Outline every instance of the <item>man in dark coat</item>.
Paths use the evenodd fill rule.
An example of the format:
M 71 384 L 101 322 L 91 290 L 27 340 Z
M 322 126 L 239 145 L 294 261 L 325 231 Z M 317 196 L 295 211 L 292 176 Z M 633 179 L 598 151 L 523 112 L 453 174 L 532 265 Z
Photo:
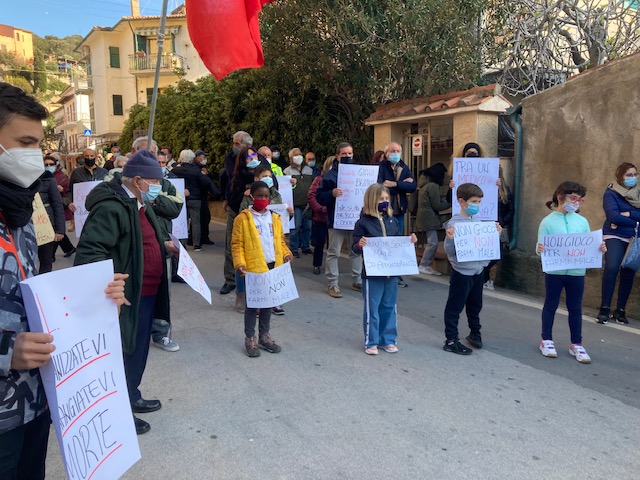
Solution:
M 167 273 L 165 258 L 166 251 L 177 252 L 172 242 L 165 242 L 162 229 L 151 204 L 161 192 L 162 170 L 153 154 L 146 150 L 140 150 L 129 159 L 122 172 L 122 176 L 96 186 L 87 197 L 86 204 L 89 214 L 77 247 L 75 264 L 80 265 L 109 259 L 113 259 L 115 271 L 130 275 L 125 284 L 125 294 L 131 306 L 123 306 L 120 313 L 120 323 L 125 372 L 131 405 L 134 413 L 144 413 L 159 410 L 161 406 L 160 400 L 146 400 L 142 398 L 139 387 L 146 364 L 149 348 L 153 318 L 169 319 L 169 303 Z M 134 416 L 137 434 L 149 432 L 150 424 Z

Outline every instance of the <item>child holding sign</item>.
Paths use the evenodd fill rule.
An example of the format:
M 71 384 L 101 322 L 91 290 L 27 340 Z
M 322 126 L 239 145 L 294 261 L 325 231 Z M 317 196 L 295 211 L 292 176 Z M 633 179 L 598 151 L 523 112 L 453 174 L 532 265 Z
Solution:
M 263 273 L 291 260 L 291 252 L 285 242 L 280 216 L 266 209 L 270 202 L 271 193 L 267 184 L 262 181 L 255 181 L 250 188 L 250 194 L 253 200 L 253 205 L 249 208 L 240 212 L 234 221 L 231 245 L 234 266 L 242 276 L 247 272 Z M 256 317 L 259 317 L 259 345 L 270 353 L 279 353 L 281 349 L 270 336 L 269 332 L 270 328 L 271 309 L 267 308 L 256 309 L 247 307 L 244 314 L 245 326 L 245 341 L 244 346 L 246 354 L 250 357 L 258 357 L 260 353 L 255 336 Z
M 473 216 L 479 214 L 481 201 L 484 194 L 480 187 L 472 183 L 464 183 L 457 188 L 456 194 L 460 212 L 452 217 L 446 224 L 446 235 L 444 247 L 452 267 L 450 282 L 449 294 L 444 314 L 446 340 L 442 350 L 462 355 L 468 355 L 472 353 L 471 349 L 461 344 L 458 337 L 458 323 L 460 314 L 465 307 L 471 334 L 465 338 L 471 345 L 477 348 L 482 348 L 481 329 L 479 315 L 482 308 L 482 298 L 484 278 L 484 268 L 489 264 L 489 260 L 458 261 L 454 239 L 456 224 L 464 222 L 473 222 Z M 502 229 L 496 221 L 496 228 L 499 235 Z
M 542 313 L 542 340 L 539 347 L 543 356 L 555 358 L 557 354 L 552 337 L 552 331 L 555 313 L 559 304 L 561 293 L 564 288 L 566 295 L 566 302 L 571 340 L 569 352 L 578 362 L 587 364 L 592 361 L 582 344 L 582 301 L 584 290 L 584 277 L 587 269 L 581 269 L 559 270 L 545 273 L 545 301 Z M 566 181 L 559 185 L 553 195 L 552 200 L 546 203 L 547 207 L 553 211 L 541 221 L 538 231 L 538 240 L 536 251 L 539 256 L 544 252 L 543 235 L 590 232 L 589 222 L 577 212 L 583 202 L 586 191 L 585 187 L 575 182 Z M 606 247 L 603 241 L 600 247 L 600 252 L 606 252 Z
M 362 290 L 364 302 L 364 316 L 363 321 L 365 340 L 365 353 L 371 355 L 378 355 L 378 345 L 388 353 L 395 353 L 399 350 L 396 345 L 397 333 L 396 306 L 399 276 L 371 277 L 367 276 L 364 264 L 361 278 L 363 278 Z M 393 215 L 393 211 L 390 205 L 388 189 L 381 184 L 372 184 L 366 190 L 364 196 L 364 206 L 360 218 L 355 225 L 352 238 L 352 252 L 361 255 L 364 247 L 367 243 L 366 237 L 398 236 L 402 234 L 399 223 Z M 417 242 L 417 237 L 412 233 L 411 238 L 413 244 Z

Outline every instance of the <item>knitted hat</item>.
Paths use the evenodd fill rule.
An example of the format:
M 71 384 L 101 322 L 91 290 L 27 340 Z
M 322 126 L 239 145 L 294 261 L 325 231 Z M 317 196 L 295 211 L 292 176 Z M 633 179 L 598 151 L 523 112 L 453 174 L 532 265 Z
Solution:
M 466 156 L 467 151 L 471 149 L 475 149 L 480 155 L 481 151 L 480 147 L 477 143 L 471 142 L 470 142 L 466 144 L 463 149 L 463 156 Z
M 122 175 L 129 178 L 139 176 L 145 179 L 162 179 L 163 175 L 162 170 L 156 158 L 152 153 L 145 149 L 137 152 L 129 159 L 123 169 Z

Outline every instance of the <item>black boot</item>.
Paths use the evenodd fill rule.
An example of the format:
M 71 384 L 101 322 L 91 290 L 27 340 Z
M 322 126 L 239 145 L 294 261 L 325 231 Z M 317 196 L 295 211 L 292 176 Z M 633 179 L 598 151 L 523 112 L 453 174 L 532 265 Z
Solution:
M 625 314 L 624 310 L 618 309 L 616 309 L 613 313 L 613 318 L 616 322 L 616 323 L 625 325 L 629 324 L 629 322 L 625 315 Z
M 597 323 L 603 324 L 607 324 L 609 320 L 610 316 L 610 309 L 611 308 L 602 306 L 599 311 L 597 318 Z

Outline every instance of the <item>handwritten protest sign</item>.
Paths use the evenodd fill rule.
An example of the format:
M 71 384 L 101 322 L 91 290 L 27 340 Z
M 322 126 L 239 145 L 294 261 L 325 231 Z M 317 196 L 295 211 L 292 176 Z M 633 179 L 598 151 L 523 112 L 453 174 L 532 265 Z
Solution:
M 364 203 L 364 194 L 367 188 L 372 184 L 377 183 L 379 167 L 378 165 L 371 166 L 344 164 L 340 164 L 338 172 L 337 188 L 342 189 L 342 195 L 336 198 L 334 221 L 334 229 L 353 230 L 362 210 Z
M 265 273 L 255 273 L 247 272 L 245 276 L 246 294 L 246 305 L 250 308 L 270 308 L 277 305 L 281 305 L 290 301 L 298 298 L 298 293 L 293 276 L 290 263 L 286 263 Z
M 454 187 L 452 193 L 452 212 L 454 215 L 460 213 L 460 206 L 456 199 L 457 187 L 465 183 L 473 183 L 479 186 L 482 190 L 484 195 L 482 199 L 479 213 L 473 217 L 476 220 L 498 220 L 498 187 L 496 184 L 499 177 L 499 158 L 454 158 L 453 173 Z
M 268 209 L 280 215 L 284 235 L 285 234 L 289 234 L 290 230 L 289 213 L 287 210 L 288 204 L 285 203 L 281 204 L 271 204 L 267 206 Z
M 283 204 L 294 206 L 293 193 L 293 188 L 291 182 L 291 178 L 290 174 L 285 176 L 277 176 L 278 187 L 278 191 L 281 196 Z M 291 217 L 289 224 L 289 230 L 295 229 L 295 218 Z
M 455 224 L 454 238 L 457 260 L 459 262 L 500 259 L 500 239 L 495 222 L 460 222 Z
M 367 276 L 393 276 L 419 274 L 414 244 L 411 241 L 411 237 L 405 237 L 393 236 L 391 237 L 372 237 L 366 239 L 366 244 L 363 249 L 363 258 Z
M 188 225 L 186 203 L 186 199 L 184 196 L 184 179 L 169 178 L 168 179 L 182 196 L 184 200 L 182 208 L 178 217 L 172 220 L 172 234 L 179 239 L 183 239 L 188 238 Z
M 79 239 L 84 225 L 89 214 L 85 207 L 86 198 L 93 188 L 101 183 L 101 181 L 93 181 L 89 182 L 74 183 L 73 187 L 73 202 L 76 207 L 74 214 L 75 228 L 76 235 Z
M 36 241 L 38 246 L 44 245 L 55 240 L 55 234 L 52 225 L 41 198 L 40 194 L 36 193 L 33 202 L 33 210 L 32 219 L 34 226 L 36 237 Z
M 176 247 L 180 250 L 177 274 L 194 290 L 199 293 L 211 304 L 212 300 L 210 289 L 204 280 L 198 268 L 192 258 L 188 254 L 184 247 L 174 235 L 170 234 L 171 239 Z
M 599 250 L 602 240 L 602 230 L 598 230 L 593 232 L 583 233 L 549 235 L 544 235 L 542 239 L 544 250 L 541 256 L 543 272 L 550 272 L 560 270 L 592 268 L 602 268 L 602 254 Z
M 69 479 L 98 479 L 109 480 L 118 478 L 141 458 L 125 378 L 117 307 L 114 302 L 103 294 L 85 295 L 86 291 L 103 292 L 109 282 L 113 280 L 113 262 L 109 260 L 65 269 L 30 278 L 20 283 L 31 331 L 53 334 L 56 350 L 51 354 L 52 360 L 40 369 L 52 419 Z M 81 290 L 74 285 L 83 285 Z

